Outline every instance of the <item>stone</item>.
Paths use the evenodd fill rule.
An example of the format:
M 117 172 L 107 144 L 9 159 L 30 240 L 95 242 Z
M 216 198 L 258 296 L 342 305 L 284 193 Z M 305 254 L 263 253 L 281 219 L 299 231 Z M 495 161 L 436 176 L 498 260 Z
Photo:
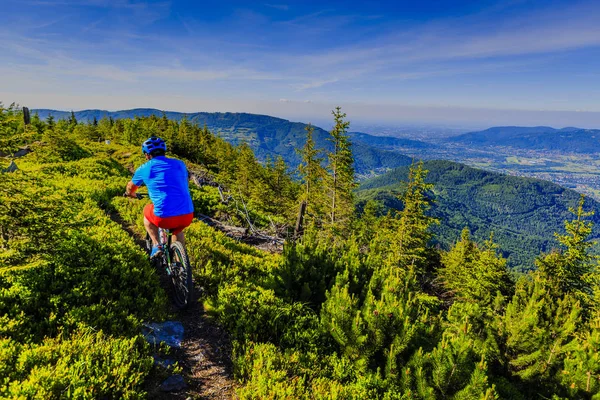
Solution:
M 10 165 L 5 169 L 0 170 L 0 172 L 5 173 L 10 173 L 14 172 L 18 170 L 18 168 L 15 162 L 13 161 L 11 161 Z
M 13 157 L 17 158 L 22 157 L 32 152 L 31 148 L 25 147 L 24 148 L 20 148 L 16 153 L 14 153 Z
M 171 347 L 180 348 L 184 335 L 184 328 L 180 321 L 166 321 L 161 323 L 148 323 L 143 325 L 142 332 L 147 342 L 154 345 L 158 345 L 162 342 Z
M 164 381 L 160 386 L 160 390 L 164 392 L 172 392 L 179 391 L 185 389 L 187 385 L 182 375 L 177 374 L 171 376 Z

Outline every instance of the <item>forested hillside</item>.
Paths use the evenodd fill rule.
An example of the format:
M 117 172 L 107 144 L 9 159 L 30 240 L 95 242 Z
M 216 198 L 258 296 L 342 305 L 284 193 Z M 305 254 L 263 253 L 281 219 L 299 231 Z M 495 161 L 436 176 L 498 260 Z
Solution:
M 565 152 L 584 153 L 596 153 L 600 151 L 600 130 L 569 127 L 561 129 L 557 129 L 542 126 L 538 127 L 512 127 L 494 127 L 483 131 L 467 133 L 456 137 L 450 138 L 449 141 L 474 146 L 506 146 L 520 149 L 533 150 L 545 150 Z
M 432 228 L 436 238 L 445 248 L 449 248 L 459 237 L 462 229 L 468 226 L 474 238 L 480 241 L 486 240 L 492 235 L 512 267 L 523 269 L 532 268 L 534 259 L 542 252 L 547 252 L 558 245 L 551 233 L 560 231 L 563 225 L 563 221 L 569 218 L 569 207 L 575 207 L 580 195 L 574 191 L 549 182 L 535 179 L 509 176 L 472 168 L 452 161 L 425 161 L 425 167 L 429 172 L 427 181 L 433 184 L 431 195 L 433 202 L 431 213 L 440 220 L 440 224 Z M 371 198 L 384 204 L 384 210 L 388 208 L 401 209 L 403 204 L 397 197 L 408 177 L 409 167 L 403 167 L 391 171 L 381 176 L 362 182 L 358 192 L 358 199 L 363 203 Z M 590 219 L 595 223 L 590 239 L 597 240 L 600 236 L 600 214 L 596 213 Z M 595 200 L 589 198 L 586 202 L 586 209 L 598 211 L 600 206 Z
M 33 119 L 26 126 L 19 108 L 0 108 L 0 152 L 25 156 L 14 159 L 19 170 L 0 174 L 0 398 L 145 398 L 149 378 L 155 371 L 150 348 L 139 335 L 141 321 L 159 321 L 167 314 L 166 297 L 151 266 L 123 225 L 142 233 L 141 212 L 145 203 L 120 196 L 132 170 L 143 162 L 139 143 L 153 133 L 166 139 L 172 155 L 184 159 L 190 171 L 210 184 L 190 185 L 197 212 L 225 221 L 283 233 L 295 220 L 301 200 L 305 205 L 302 231 L 288 237 L 281 254 L 271 254 L 236 241 L 196 220 L 186 231 L 186 244 L 192 261 L 195 282 L 206 289 L 201 300 L 208 316 L 222 325 L 234 341 L 231 355 L 239 399 L 532 399 L 600 398 L 600 283 L 596 261 L 589 253 L 592 224 L 581 200 L 558 234 L 559 248 L 538 256 L 535 269 L 513 281 L 494 241 L 475 242 L 466 229 L 448 252 L 437 247 L 430 229 L 437 221 L 430 213 L 430 193 L 436 190 L 428 181 L 424 164 L 412 165 L 406 183 L 398 186 L 401 211 L 381 215 L 375 202 L 365 204 L 359 217 L 355 210 L 355 170 L 346 117 L 339 109 L 334 111 L 334 127 L 329 134 L 334 150 L 320 156 L 310 126 L 306 131 L 297 183 L 291 179 L 283 160 L 261 165 L 247 145 L 234 146 L 188 121 L 154 117 L 82 123 L 73 118 L 63 121 Z M 227 196 L 222 202 L 217 182 Z M 248 206 L 241 213 L 236 203 Z
M 349 134 L 351 139 L 356 142 L 363 142 L 370 145 L 381 148 L 396 149 L 401 148 L 426 149 L 439 147 L 433 144 L 417 140 L 387 136 L 376 136 L 358 132 L 350 132 Z
M 154 109 L 134 109 L 112 112 L 97 110 L 86 110 L 73 113 L 73 117 L 78 120 L 88 122 L 99 121 L 103 118 L 122 119 L 133 119 L 137 117 L 155 117 L 162 118 L 163 115 L 170 120 L 180 121 L 184 118 L 191 124 L 207 128 L 233 145 L 248 144 L 259 160 L 264 161 L 268 158 L 274 159 L 281 156 L 290 167 L 295 168 L 300 164 L 300 157 L 296 151 L 305 145 L 305 124 L 269 116 L 244 113 L 211 113 L 201 112 L 188 114 L 173 112 L 165 112 Z M 378 138 L 370 135 L 360 134 L 361 139 L 352 144 L 356 162 L 354 166 L 357 174 L 367 176 L 393 168 L 410 164 L 412 159 L 397 152 L 377 148 Z M 318 127 L 314 127 L 314 139 L 318 147 L 331 152 L 332 145 L 328 140 L 328 132 Z M 31 110 L 43 119 L 51 115 L 58 120 L 66 120 L 72 117 L 70 112 L 43 109 Z M 375 144 L 368 143 L 374 139 Z

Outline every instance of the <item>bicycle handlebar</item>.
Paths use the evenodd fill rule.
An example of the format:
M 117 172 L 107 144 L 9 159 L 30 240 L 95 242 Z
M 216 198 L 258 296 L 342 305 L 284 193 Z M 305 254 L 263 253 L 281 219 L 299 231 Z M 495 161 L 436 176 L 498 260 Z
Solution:
M 147 193 L 135 193 L 135 198 L 139 200 L 140 200 L 145 197 L 149 197 L 149 194 Z M 133 197 L 124 192 L 123 196 L 126 197 Z

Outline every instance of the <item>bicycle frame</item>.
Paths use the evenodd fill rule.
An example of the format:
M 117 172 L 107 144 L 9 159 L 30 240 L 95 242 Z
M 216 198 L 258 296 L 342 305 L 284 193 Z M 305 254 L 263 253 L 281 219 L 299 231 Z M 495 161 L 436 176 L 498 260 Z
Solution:
M 171 280 L 174 287 L 174 305 L 180 309 L 186 308 L 190 303 L 193 296 L 193 285 L 191 268 L 186 250 L 183 244 L 173 240 L 173 233 L 171 230 L 158 227 L 158 240 L 163 249 L 162 256 L 156 258 L 152 260 L 155 266 L 162 264 Z M 152 243 L 149 233 L 146 234 L 146 249 L 149 254 L 152 248 Z M 138 199 L 148 196 L 147 194 L 135 194 Z
M 167 273 L 169 276 L 172 274 L 171 269 L 171 248 L 170 250 L 172 239 L 173 233 L 167 229 L 159 228 L 159 237 L 161 244 L 163 247 L 163 252 L 164 262 L 166 269 Z

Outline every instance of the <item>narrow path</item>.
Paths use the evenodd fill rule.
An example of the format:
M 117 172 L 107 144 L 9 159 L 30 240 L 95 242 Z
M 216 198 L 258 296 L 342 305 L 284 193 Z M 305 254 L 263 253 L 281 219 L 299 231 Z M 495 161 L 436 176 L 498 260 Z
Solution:
M 184 339 L 180 349 L 174 349 L 168 357 L 178 362 L 179 366 L 183 369 L 182 373 L 188 386 L 185 390 L 179 392 L 167 393 L 160 391 L 159 387 L 163 380 L 153 381 L 148 389 L 150 399 L 208 399 L 227 400 L 236 398 L 234 391 L 235 387 L 235 382 L 232 377 L 232 367 L 230 358 L 231 346 L 227 333 L 209 318 L 204 315 L 201 303 L 197 302 L 184 311 L 174 311 L 175 318 L 184 325 Z
M 181 311 L 171 307 L 172 319 L 179 321 L 184 327 L 184 339 L 179 349 L 172 349 L 171 353 L 168 358 L 177 362 L 182 369 L 182 373 L 187 384 L 187 388 L 178 392 L 162 392 L 159 387 L 164 379 L 163 375 L 150 381 L 146 389 L 150 399 L 207 399 L 224 400 L 235 399 L 235 382 L 232 375 L 232 365 L 230 357 L 232 348 L 228 335 L 215 321 L 205 315 L 201 301 L 201 288 L 196 285 L 195 291 L 196 299 L 186 310 Z M 144 248 L 145 244 L 141 236 L 135 231 L 134 227 L 126 223 L 117 212 L 111 212 L 109 218 L 123 227 L 140 247 Z M 157 271 L 160 275 L 161 285 L 170 297 L 171 283 L 164 271 Z

